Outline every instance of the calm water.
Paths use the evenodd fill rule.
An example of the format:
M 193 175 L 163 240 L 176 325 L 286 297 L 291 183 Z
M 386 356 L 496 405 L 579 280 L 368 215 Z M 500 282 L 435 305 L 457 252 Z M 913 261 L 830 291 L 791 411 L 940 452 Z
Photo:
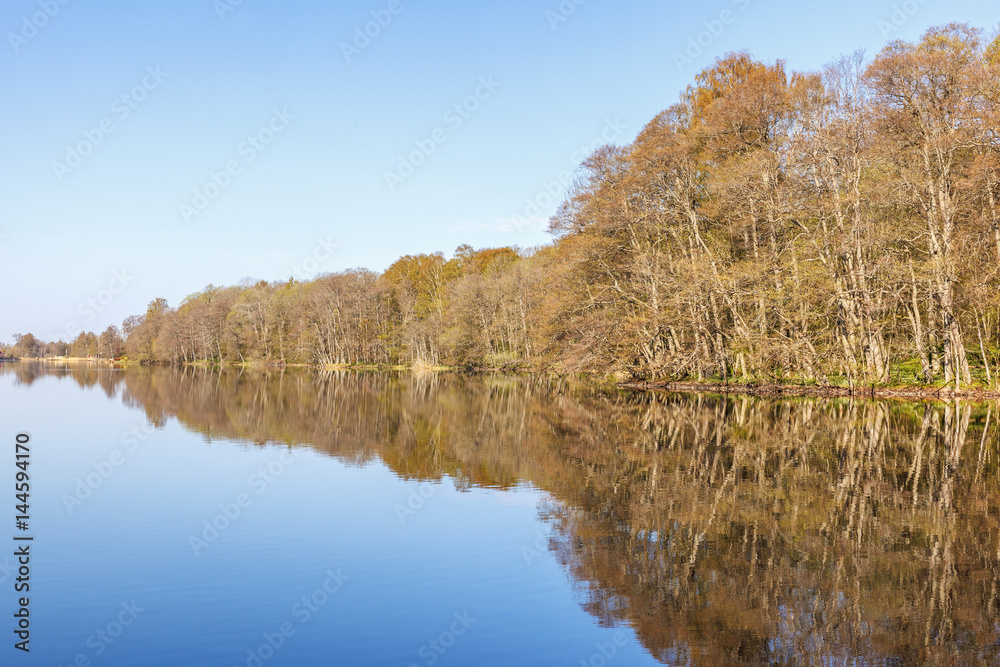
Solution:
M 148 369 L 74 369 L 0 364 L 0 406 L 7 456 L 0 488 L 13 487 L 13 435 L 24 430 L 32 436 L 32 652 L 24 658 L 7 632 L 0 664 L 167 666 L 467 665 L 1000 664 L 1000 489 L 996 406 L 729 398 L 594 392 L 567 381 L 537 378 Z M 3 616 L 14 612 L 12 559 L 0 557 Z M 11 545 L 14 509 L 8 506 L 0 539 Z

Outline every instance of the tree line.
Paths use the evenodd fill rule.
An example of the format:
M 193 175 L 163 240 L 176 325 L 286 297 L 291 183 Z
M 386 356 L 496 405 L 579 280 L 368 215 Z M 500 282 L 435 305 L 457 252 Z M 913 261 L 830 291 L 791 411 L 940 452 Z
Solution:
M 70 345 L 100 355 L 119 353 L 139 362 L 439 366 L 543 369 L 611 374 L 620 378 L 812 382 L 822 384 L 912 383 L 997 386 L 1000 359 L 1000 42 L 965 24 L 931 28 L 917 43 L 892 42 L 870 61 L 859 51 L 814 72 L 789 72 L 784 62 L 763 63 L 744 52 L 728 54 L 697 75 L 678 101 L 653 119 L 629 146 L 603 146 L 586 159 L 550 226 L 553 243 L 536 248 L 458 249 L 451 259 L 441 254 L 404 256 L 383 273 L 355 269 L 305 282 L 249 282 L 233 287 L 208 287 L 172 309 L 163 299 L 103 335 L 84 334 Z
M 12 357 L 29 359 L 70 357 L 79 358 L 116 359 L 121 358 L 125 350 L 124 340 L 118 326 L 110 326 L 100 335 L 90 332 L 82 332 L 70 343 L 63 341 L 45 342 L 30 333 L 14 335 L 14 344 L 8 350 Z

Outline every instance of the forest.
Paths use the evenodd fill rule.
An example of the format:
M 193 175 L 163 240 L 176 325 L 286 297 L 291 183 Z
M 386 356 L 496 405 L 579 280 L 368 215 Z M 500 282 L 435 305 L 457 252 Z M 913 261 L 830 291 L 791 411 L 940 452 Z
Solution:
M 22 356 L 64 355 L 121 358 L 140 363 L 285 364 L 523 369 L 593 373 L 620 379 L 806 383 L 823 385 L 912 384 L 997 387 L 1000 366 L 1000 40 L 966 24 L 930 28 L 917 43 L 893 41 L 872 59 L 857 51 L 815 72 L 790 72 L 783 61 L 764 64 L 745 52 L 727 54 L 699 74 L 676 102 L 649 122 L 629 146 L 605 145 L 587 158 L 549 226 L 554 241 L 538 248 L 457 249 L 451 259 L 442 254 L 403 256 L 385 271 L 351 270 L 304 282 L 247 282 L 233 287 L 208 287 L 171 308 L 163 298 L 103 334 L 85 333 L 70 343 L 46 343 L 29 334 L 19 337 L 13 352 Z

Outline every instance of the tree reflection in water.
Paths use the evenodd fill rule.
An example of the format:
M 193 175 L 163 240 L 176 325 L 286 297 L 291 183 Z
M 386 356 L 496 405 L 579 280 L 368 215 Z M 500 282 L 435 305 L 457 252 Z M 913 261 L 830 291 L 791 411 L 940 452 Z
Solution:
M 505 489 L 527 481 L 551 494 L 540 510 L 553 529 L 549 545 L 577 586 L 582 605 L 603 624 L 630 624 L 653 655 L 666 664 L 997 664 L 1000 656 L 1000 510 L 996 405 L 753 398 L 596 391 L 567 378 L 498 376 L 149 368 L 60 370 L 26 363 L 0 366 L 24 384 L 54 373 L 142 409 L 155 425 L 172 417 L 207 438 L 310 446 L 355 466 L 381 460 L 404 479 L 455 479 L 458 485 Z

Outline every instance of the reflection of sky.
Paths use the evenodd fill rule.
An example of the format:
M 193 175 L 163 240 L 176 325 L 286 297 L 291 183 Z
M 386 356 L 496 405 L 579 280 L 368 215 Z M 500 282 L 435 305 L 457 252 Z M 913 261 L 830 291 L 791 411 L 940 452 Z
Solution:
M 32 437 L 33 621 L 32 664 L 69 664 L 79 652 L 94 658 L 86 638 L 116 619 L 122 603 L 134 600 L 145 611 L 94 665 L 245 665 L 246 651 L 288 620 L 297 632 L 267 665 L 370 664 L 426 664 L 418 654 L 421 645 L 450 628 L 454 613 L 468 611 L 478 622 L 441 658 L 441 664 L 570 664 L 595 653 L 595 643 L 612 641 L 614 629 L 601 629 L 579 606 L 565 574 L 547 551 L 527 564 L 521 547 L 532 547 L 546 526 L 539 523 L 537 504 L 544 495 L 524 485 L 512 491 L 474 489 L 460 493 L 449 480 L 433 486 L 400 480 L 380 462 L 359 469 L 306 450 L 263 489 L 252 476 L 279 460 L 280 448 L 259 449 L 224 441 L 208 443 L 171 420 L 131 454 L 121 443 L 122 434 L 145 423 L 142 411 L 128 409 L 96 388 L 83 390 L 72 380 L 46 377 L 29 386 L 15 386 L 12 375 L 0 376 L 4 432 L 29 431 Z M 118 449 L 126 461 L 70 515 L 61 500 Z M 188 540 L 244 492 L 252 501 L 196 558 Z M 323 586 L 328 569 L 351 578 L 307 624 L 293 613 L 293 604 Z M 629 631 L 629 642 L 617 653 L 623 665 L 652 662 Z M 396 509 L 410 503 L 414 493 L 425 498 L 402 524 Z

